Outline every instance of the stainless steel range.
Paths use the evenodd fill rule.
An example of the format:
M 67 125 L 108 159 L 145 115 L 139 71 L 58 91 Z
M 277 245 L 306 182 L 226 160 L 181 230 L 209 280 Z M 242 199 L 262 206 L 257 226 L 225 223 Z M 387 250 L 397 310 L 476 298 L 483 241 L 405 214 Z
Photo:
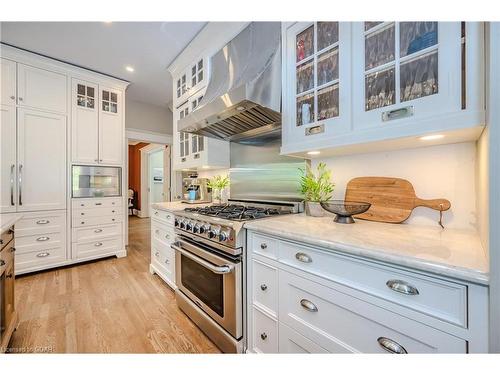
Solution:
M 176 299 L 179 306 L 214 342 L 223 352 L 244 352 L 244 310 L 246 269 L 245 258 L 246 232 L 244 228 L 244 221 L 262 219 L 278 215 L 302 212 L 303 206 L 301 200 L 279 201 L 260 201 L 230 200 L 227 205 L 215 205 L 204 207 L 190 208 L 175 212 L 175 230 L 177 237 L 172 247 L 176 252 Z

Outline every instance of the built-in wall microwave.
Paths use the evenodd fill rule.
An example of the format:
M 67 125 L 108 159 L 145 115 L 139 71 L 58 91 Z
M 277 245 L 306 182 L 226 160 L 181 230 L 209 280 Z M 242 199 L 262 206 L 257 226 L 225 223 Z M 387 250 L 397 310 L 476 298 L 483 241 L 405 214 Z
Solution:
M 83 165 L 72 165 L 72 197 L 75 198 L 111 197 L 121 196 L 121 167 L 115 167 L 87 166 Z

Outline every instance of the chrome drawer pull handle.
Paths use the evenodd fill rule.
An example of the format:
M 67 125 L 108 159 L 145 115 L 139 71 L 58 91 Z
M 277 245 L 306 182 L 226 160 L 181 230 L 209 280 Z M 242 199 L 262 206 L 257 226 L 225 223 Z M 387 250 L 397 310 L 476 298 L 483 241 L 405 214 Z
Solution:
M 262 243 L 260 246 L 260 248 L 264 250 L 265 249 L 267 248 L 267 244 L 266 243 Z
M 35 223 L 37 224 L 41 224 L 40 225 L 51 223 L 50 222 L 49 220 L 39 220 Z
M 300 261 L 304 263 L 312 263 L 312 258 L 308 255 L 304 253 L 300 252 L 295 254 L 295 258 L 299 261 Z
M 301 306 L 308 311 L 313 312 L 317 312 L 318 310 L 317 306 L 315 304 L 310 301 L 306 299 L 302 299 L 300 302 Z
M 84 216 L 86 214 L 82 212 L 81 215 Z
M 268 336 L 267 335 L 264 331 L 260 336 L 262 340 L 266 340 Z
M 37 237 L 36 241 L 41 241 L 39 242 L 48 241 L 50 238 L 46 236 L 43 236 L 38 238 Z
M 103 205 L 101 204 L 103 203 L 98 203 L 100 202 L 94 204 L 97 206 Z
M 418 289 L 401 280 L 390 280 L 386 282 L 387 287 L 388 287 L 394 291 L 404 294 L 409 295 L 419 295 L 419 293 Z
M 94 233 L 100 233 L 104 230 L 100 229 L 96 229 L 95 228 Z
M 37 257 L 42 258 L 46 257 L 50 255 L 50 253 L 46 252 L 42 252 L 44 253 L 40 253 L 36 255 Z
M 377 340 L 380 346 L 385 350 L 390 353 L 395 354 L 407 354 L 407 352 L 405 348 L 401 345 L 395 341 L 385 337 L 379 337 Z
M 103 243 L 102 242 L 98 242 L 94 244 L 94 246 L 99 247 L 103 245 Z
M 262 284 L 260 287 L 262 291 L 266 291 L 268 288 L 266 284 Z
M 159 214 L 158 211 L 155 211 L 154 214 L 157 215 Z

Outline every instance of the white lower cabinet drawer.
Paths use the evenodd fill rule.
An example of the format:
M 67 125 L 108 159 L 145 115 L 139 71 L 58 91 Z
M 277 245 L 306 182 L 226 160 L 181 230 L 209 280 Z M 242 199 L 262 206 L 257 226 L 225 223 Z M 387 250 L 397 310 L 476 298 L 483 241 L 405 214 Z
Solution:
M 162 241 L 169 244 L 175 241 L 175 234 L 173 228 L 174 227 L 168 227 L 170 226 L 163 224 L 158 223 L 160 222 L 151 221 L 152 238 L 156 240 Z
M 72 199 L 72 208 L 75 209 L 92 208 L 115 207 L 122 207 L 123 203 L 123 199 L 120 197 L 105 197 L 103 198 L 88 198 Z
M 62 262 L 66 260 L 66 256 L 65 245 L 52 247 L 48 246 L 42 250 L 42 249 L 36 251 L 25 253 L 20 253 L 15 255 L 15 267 L 16 273 L 22 272 L 26 270 L 30 270 L 36 268 L 49 266 L 55 264 Z
M 24 213 L 22 218 L 15 224 L 15 234 L 16 238 L 27 236 L 33 236 L 38 234 L 53 233 L 58 232 L 62 233 L 66 231 L 66 211 L 44 211 L 40 212 Z
M 291 354 L 298 353 L 328 353 L 328 351 L 307 338 L 297 332 L 286 325 L 280 322 L 279 325 L 279 353 L 287 353 Z
M 72 217 L 75 219 L 93 217 L 110 216 L 117 215 L 121 215 L 122 213 L 121 207 L 100 207 L 102 208 L 79 209 L 74 209 L 72 212 Z
M 373 353 L 401 352 L 414 353 L 465 353 L 467 349 L 466 341 L 359 299 L 330 287 L 325 286 L 284 271 L 279 270 L 279 321 L 284 323 L 311 341 L 331 352 L 341 353 L 350 352 Z
M 169 225 L 173 227 L 174 225 L 174 216 L 172 212 L 162 210 L 154 209 L 153 208 L 151 218 L 165 224 Z
M 121 223 L 123 220 L 123 215 L 111 215 L 113 216 L 90 217 L 81 218 L 77 217 L 73 217 L 72 222 L 72 226 L 73 228 L 89 226 L 95 226 L 108 224 Z
M 449 282 L 385 266 L 367 262 L 283 241 L 279 243 L 279 261 L 303 271 L 312 273 L 399 304 L 405 307 L 463 327 L 467 326 L 467 287 L 461 284 Z
M 82 259 L 96 257 L 115 253 L 122 250 L 122 244 L 121 237 L 114 237 L 116 238 L 111 238 L 91 241 L 87 242 L 83 242 L 73 243 L 72 247 L 73 249 L 73 254 L 75 254 L 77 259 Z
M 160 267 L 160 269 L 164 274 L 164 275 L 171 283 L 175 284 L 175 251 L 167 244 L 157 240 L 153 240 L 151 248 L 151 261 L 155 266 Z
M 252 315 L 253 323 L 252 325 L 253 329 L 251 333 L 253 346 L 252 351 L 259 353 L 278 353 L 278 325 L 277 321 L 257 308 L 253 307 Z
M 250 250 L 254 253 L 273 259 L 277 259 L 278 255 L 278 244 L 279 244 L 278 240 L 264 235 L 258 234 L 252 232 L 250 236 L 251 236 L 249 243 L 252 245 Z
M 18 237 L 16 235 L 15 241 L 15 245 L 17 254 L 28 253 L 41 250 L 48 248 L 65 247 L 65 235 L 61 232 L 56 232 L 54 233 L 48 233 L 38 234 L 30 236 Z
M 271 266 L 256 260 L 252 260 L 252 279 L 253 285 L 252 289 L 253 297 L 253 303 L 259 305 L 263 308 L 267 309 L 272 315 L 277 316 L 278 299 L 277 301 L 278 293 L 278 270 Z
M 102 238 L 117 236 L 122 236 L 122 227 L 120 223 L 117 224 L 103 225 L 93 227 L 89 227 L 73 228 L 72 237 L 72 242 L 79 242 L 95 240 Z

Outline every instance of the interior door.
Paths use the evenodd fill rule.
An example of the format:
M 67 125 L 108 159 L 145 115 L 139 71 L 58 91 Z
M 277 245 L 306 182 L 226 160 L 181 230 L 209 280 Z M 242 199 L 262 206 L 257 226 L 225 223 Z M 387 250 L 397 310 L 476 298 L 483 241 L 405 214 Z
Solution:
M 1 213 L 12 212 L 16 211 L 17 184 L 16 173 L 16 110 L 15 106 L 1 105 L 1 119 L 0 124 L 1 146 L 0 156 L 1 160 L 1 167 L 0 210 Z
M 72 85 L 72 160 L 77 163 L 94 164 L 99 162 L 98 149 L 99 125 L 98 111 L 99 103 L 97 98 L 98 94 L 98 85 L 96 84 L 79 80 L 73 80 Z
M 18 64 L 17 74 L 18 76 L 18 104 L 22 106 L 44 110 L 53 112 L 66 113 L 67 108 L 67 83 L 65 75 L 45 70 L 22 64 Z
M 0 78 L 0 103 L 7 105 L 16 105 L 16 62 L 6 59 L 0 58 L 0 71 L 1 69 Z
M 123 160 L 124 137 L 122 119 L 123 105 L 121 92 L 107 88 L 100 87 L 100 92 L 99 125 L 99 163 L 109 165 L 121 165 Z
M 66 116 L 47 113 L 30 109 L 18 108 L 18 115 L 18 203 L 18 211 L 30 211 L 66 209 L 66 147 L 67 142 L 66 131 Z

